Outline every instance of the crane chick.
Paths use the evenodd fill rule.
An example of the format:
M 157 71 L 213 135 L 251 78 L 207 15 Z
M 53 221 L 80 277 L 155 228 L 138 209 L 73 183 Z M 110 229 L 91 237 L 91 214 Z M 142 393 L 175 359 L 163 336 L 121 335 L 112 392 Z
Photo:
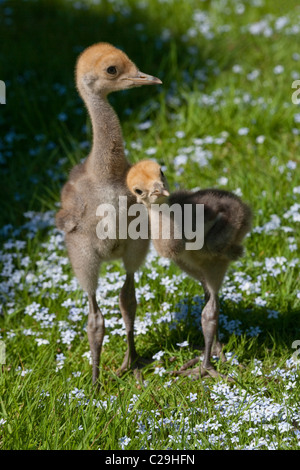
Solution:
M 61 208 L 56 216 L 56 226 L 65 232 L 65 240 L 72 268 L 82 288 L 88 294 L 89 308 L 87 331 L 92 356 L 93 372 L 93 383 L 97 383 L 99 375 L 100 354 L 105 331 L 104 318 L 96 299 L 96 293 L 101 263 L 117 259 L 122 259 L 126 272 L 126 278 L 120 292 L 119 303 L 127 334 L 127 349 L 124 360 L 120 368 L 120 373 L 130 367 L 138 371 L 138 358 L 134 341 L 134 324 L 136 309 L 136 302 L 134 280 L 134 273 L 142 264 L 148 249 L 149 241 L 145 239 L 141 240 L 124 239 L 119 237 L 101 239 L 96 231 L 99 221 L 98 208 L 112 205 L 118 218 L 120 197 L 126 197 L 129 206 L 135 203 L 135 199 L 128 190 L 126 183 L 126 175 L 130 165 L 125 156 L 122 132 L 119 120 L 107 97 L 112 92 L 144 85 L 153 85 L 162 83 L 159 79 L 140 71 L 124 52 L 107 43 L 97 43 L 84 50 L 79 57 L 76 66 L 76 85 L 90 116 L 93 132 L 93 139 L 91 151 L 83 163 L 76 165 L 70 172 L 69 179 L 62 189 L 61 198 Z M 119 225 L 119 219 L 111 221 Z M 129 216 L 125 223 L 131 222 Z
M 206 303 L 201 316 L 201 323 L 205 344 L 203 360 L 201 366 L 195 369 L 189 369 L 199 361 L 199 356 L 184 365 L 178 373 L 184 375 L 219 376 L 211 362 L 211 354 L 222 355 L 222 346 L 217 337 L 219 310 L 218 294 L 230 262 L 239 258 L 243 253 L 242 241 L 251 228 L 252 214 L 250 208 L 238 197 L 232 193 L 216 189 L 205 189 L 194 192 L 185 190 L 176 191 L 169 195 L 167 182 L 159 164 L 150 160 L 144 160 L 131 167 L 127 175 L 127 184 L 129 189 L 136 197 L 137 201 L 147 206 L 152 229 L 152 219 L 158 220 L 159 227 L 155 226 L 155 238 L 152 233 L 152 240 L 155 248 L 159 255 L 170 259 L 189 275 L 200 281 L 204 289 Z M 196 205 L 203 205 L 204 215 L 201 228 L 203 232 L 203 246 L 198 249 L 188 249 L 190 242 L 182 229 L 180 237 L 175 236 L 176 230 L 184 225 L 184 213 L 188 205 L 191 209 L 192 232 L 199 229 L 196 218 Z M 164 236 L 164 225 L 167 221 L 169 225 L 169 237 Z M 176 211 L 170 211 L 175 207 L 182 209 L 176 215 Z M 167 210 L 159 210 L 163 205 Z

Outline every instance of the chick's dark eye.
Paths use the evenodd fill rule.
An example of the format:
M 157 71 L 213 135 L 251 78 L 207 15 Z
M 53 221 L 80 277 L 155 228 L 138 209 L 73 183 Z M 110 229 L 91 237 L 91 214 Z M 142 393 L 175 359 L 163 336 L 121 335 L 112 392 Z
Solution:
M 140 195 L 144 192 L 143 191 L 139 189 L 136 189 L 134 190 L 136 194 Z
M 107 71 L 107 73 L 111 75 L 115 75 L 117 72 L 117 70 L 115 66 L 109 66 L 106 71 Z

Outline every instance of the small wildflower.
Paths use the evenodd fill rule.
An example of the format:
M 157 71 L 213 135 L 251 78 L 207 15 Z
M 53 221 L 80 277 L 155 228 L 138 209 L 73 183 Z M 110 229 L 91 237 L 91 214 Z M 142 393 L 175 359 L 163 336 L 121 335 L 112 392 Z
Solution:
M 196 401 L 197 399 L 197 393 L 193 393 L 191 392 L 187 398 L 192 402 Z
M 158 352 L 151 357 L 155 360 L 160 360 L 160 358 L 164 355 L 164 351 L 160 351 Z
M 121 446 L 122 450 L 124 450 L 126 446 L 130 443 L 131 440 L 132 439 L 126 436 L 125 436 L 119 439 L 119 443 Z
M 278 65 L 274 67 L 273 72 L 274 74 L 278 75 L 284 72 L 284 67 L 282 65 Z
M 181 343 L 176 343 L 177 346 L 181 347 L 185 347 L 189 345 L 188 341 L 184 341 Z
M 260 144 L 264 143 L 265 139 L 265 136 L 261 135 L 256 138 L 256 143 Z
M 247 135 L 249 132 L 249 128 L 245 127 L 243 127 L 238 130 L 238 134 L 242 136 Z

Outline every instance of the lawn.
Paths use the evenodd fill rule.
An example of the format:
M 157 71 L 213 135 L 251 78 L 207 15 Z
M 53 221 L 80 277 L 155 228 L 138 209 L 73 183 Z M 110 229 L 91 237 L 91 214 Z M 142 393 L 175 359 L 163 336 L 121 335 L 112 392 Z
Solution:
M 1 228 L 0 277 L 0 449 L 186 450 L 299 449 L 300 439 L 299 378 L 300 322 L 299 251 L 300 193 L 299 151 L 300 109 L 291 84 L 300 78 L 300 8 L 297 1 L 275 2 L 271 0 L 0 0 L 0 78 L 6 85 L 6 105 L 0 105 Z M 87 156 L 91 141 L 91 128 L 87 113 L 74 85 L 74 68 L 77 56 L 86 46 L 105 40 L 124 50 L 143 72 L 159 77 L 164 84 L 113 94 L 110 99 L 120 118 L 129 161 L 133 163 L 145 158 L 154 158 L 163 166 L 172 189 L 217 187 L 235 192 L 252 206 L 254 217 L 252 233 L 245 239 L 245 256 L 231 265 L 220 294 L 220 335 L 228 361 L 215 363 L 219 371 L 234 378 L 234 383 L 213 379 L 194 380 L 170 374 L 199 352 L 204 345 L 200 321 L 205 298 L 200 286 L 167 260 L 159 258 L 152 248 L 142 268 L 136 274 L 138 308 L 135 328 L 138 353 L 154 361 L 144 369 L 144 384 L 138 383 L 130 372 L 120 378 L 115 375 L 126 350 L 126 335 L 118 305 L 118 294 L 126 273 L 118 261 L 102 267 L 97 296 L 107 325 L 101 361 L 101 391 L 93 389 L 86 327 L 88 307 L 87 298 L 74 278 L 66 253 L 63 234 L 55 228 L 54 217 L 59 205 L 60 191 L 72 166 Z

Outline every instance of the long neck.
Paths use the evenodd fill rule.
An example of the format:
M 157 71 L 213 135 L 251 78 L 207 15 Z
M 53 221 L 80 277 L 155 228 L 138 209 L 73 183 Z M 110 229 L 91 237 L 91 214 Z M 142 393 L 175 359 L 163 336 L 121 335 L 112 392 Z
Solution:
M 101 96 L 89 95 L 85 100 L 91 120 L 93 132 L 93 142 L 91 151 L 87 161 L 87 167 L 89 172 L 100 178 L 106 179 L 110 177 L 123 179 L 127 170 L 129 165 L 125 157 L 122 132 L 118 117 L 105 96 Z

